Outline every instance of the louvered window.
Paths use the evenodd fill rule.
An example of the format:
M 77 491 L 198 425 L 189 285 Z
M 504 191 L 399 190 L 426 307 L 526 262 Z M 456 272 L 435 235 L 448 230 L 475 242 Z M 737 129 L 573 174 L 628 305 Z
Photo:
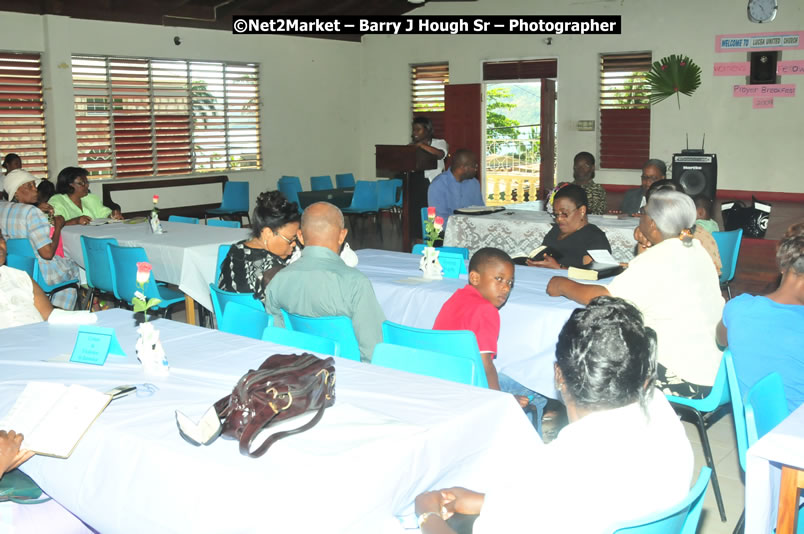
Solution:
M 646 52 L 621 54 L 602 54 L 600 58 L 600 138 L 599 167 L 604 168 L 629 169 L 639 169 L 650 156 L 650 90 L 646 77 L 651 67 L 651 52 Z
M 46 138 L 40 54 L 0 52 L 0 151 L 4 156 L 9 153 L 19 154 L 24 169 L 39 177 L 47 178 Z
M 253 64 L 106 57 L 73 56 L 72 61 L 79 165 L 88 169 L 93 177 L 127 177 L 182 174 L 197 172 L 260 169 L 258 65 Z
M 483 81 L 510 80 L 523 80 L 547 78 L 557 78 L 557 59 L 536 59 L 534 60 L 520 60 L 488 62 L 483 62 Z
M 411 78 L 412 112 L 414 117 L 427 117 L 432 121 L 434 130 L 434 137 L 443 139 L 444 135 L 445 87 L 449 82 L 449 66 L 447 62 L 442 64 L 411 65 Z

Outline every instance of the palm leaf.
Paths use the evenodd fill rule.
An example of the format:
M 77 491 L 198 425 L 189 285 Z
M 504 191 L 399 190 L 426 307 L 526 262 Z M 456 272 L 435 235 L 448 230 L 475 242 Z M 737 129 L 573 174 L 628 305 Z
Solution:
M 701 83 L 701 69 L 688 56 L 672 55 L 653 63 L 651 70 L 646 77 L 651 89 L 650 100 L 652 105 L 662 101 L 675 94 L 677 98 L 680 110 L 680 93 L 691 96 Z

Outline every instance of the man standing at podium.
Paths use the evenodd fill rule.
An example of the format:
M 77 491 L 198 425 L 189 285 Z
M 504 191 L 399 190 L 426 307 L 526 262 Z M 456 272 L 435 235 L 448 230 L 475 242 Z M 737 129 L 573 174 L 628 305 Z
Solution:
M 419 180 L 415 183 L 411 184 L 410 213 L 411 220 L 419 221 L 421 208 L 427 207 L 427 195 L 430 182 L 444 171 L 444 162 L 449 150 L 447 142 L 442 139 L 433 138 L 433 126 L 431 120 L 425 117 L 415 117 L 412 124 L 412 144 L 431 154 L 437 158 L 437 168 L 424 171 L 425 181 Z M 421 236 L 421 223 L 410 225 L 414 231 L 411 236 Z

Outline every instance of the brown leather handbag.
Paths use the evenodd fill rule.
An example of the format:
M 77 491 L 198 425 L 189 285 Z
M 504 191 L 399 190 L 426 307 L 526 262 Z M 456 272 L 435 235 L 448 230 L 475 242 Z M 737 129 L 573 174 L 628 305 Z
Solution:
M 249 371 L 238 382 L 231 394 L 219 400 L 214 407 L 223 424 L 222 433 L 225 437 L 238 440 L 241 454 L 255 458 L 263 455 L 273 443 L 281 439 L 310 429 L 320 421 L 326 408 L 335 403 L 335 371 L 333 358 L 321 359 L 309 353 L 299 354 L 275 354 L 266 359 L 258 369 Z M 254 451 L 249 450 L 254 439 L 265 427 L 310 411 L 316 411 L 315 416 L 299 428 L 273 433 Z

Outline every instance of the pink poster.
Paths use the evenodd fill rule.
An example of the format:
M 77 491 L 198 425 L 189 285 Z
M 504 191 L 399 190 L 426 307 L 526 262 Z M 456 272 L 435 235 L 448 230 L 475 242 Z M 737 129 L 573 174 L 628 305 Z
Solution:
M 779 32 L 765 33 L 717 35 L 715 39 L 715 48 L 716 52 L 739 52 L 773 50 L 797 50 L 804 49 L 804 31 L 791 31 L 787 32 Z
M 780 84 L 776 85 L 768 84 L 760 85 L 733 85 L 733 97 L 794 97 L 796 92 L 796 84 Z
M 781 76 L 782 75 L 804 75 L 804 60 L 795 60 L 791 61 L 781 61 L 777 63 L 777 74 Z
M 728 62 L 726 63 L 714 63 L 714 76 L 750 76 L 750 62 Z
M 773 108 L 774 101 L 773 97 L 753 97 L 753 109 L 764 109 Z

